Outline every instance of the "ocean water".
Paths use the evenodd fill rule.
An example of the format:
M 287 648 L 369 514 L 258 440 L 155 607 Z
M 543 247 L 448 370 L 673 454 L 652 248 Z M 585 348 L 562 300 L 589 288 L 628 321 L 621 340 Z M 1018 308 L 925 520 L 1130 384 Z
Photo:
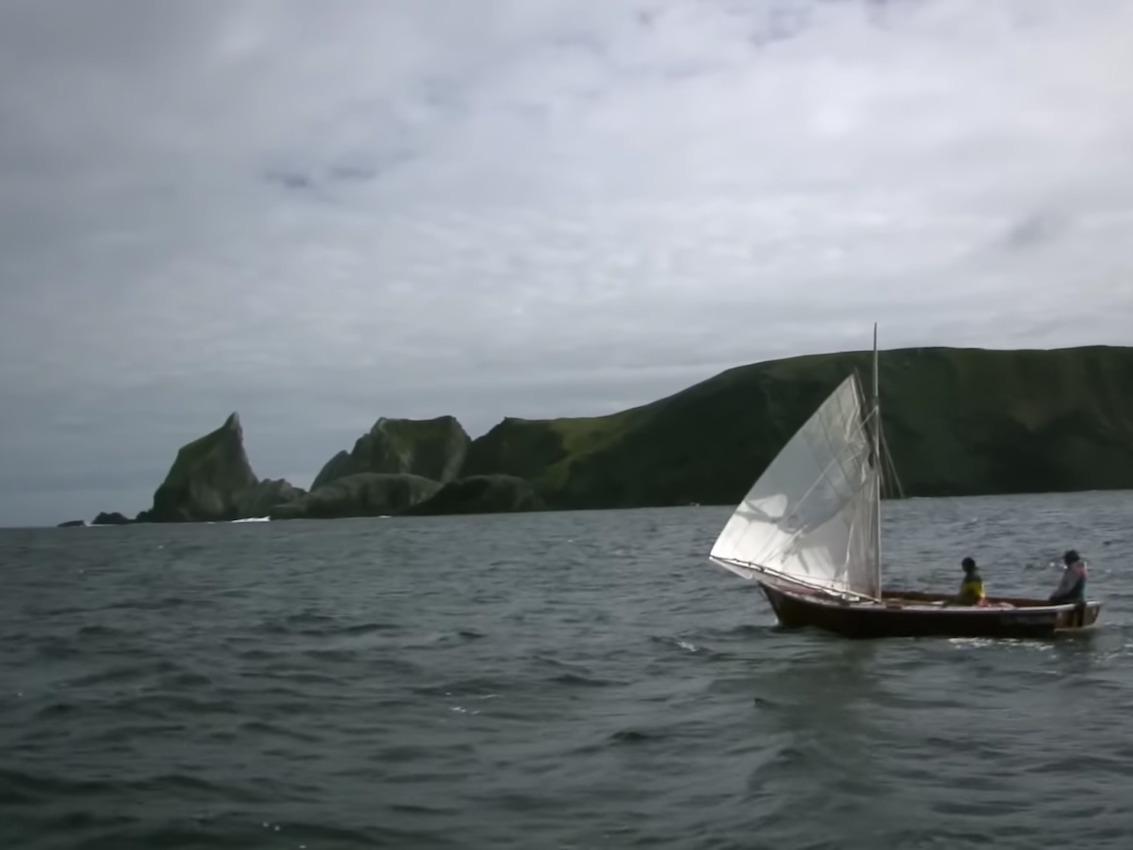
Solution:
M 964 554 L 978 558 L 991 591 L 1046 595 L 1059 579 L 1053 561 L 1072 544 L 1091 561 L 1090 595 L 1105 601 L 1100 628 L 1090 636 L 1042 641 L 915 639 L 853 642 L 811 631 L 780 631 L 758 589 L 707 563 L 704 556 L 730 511 L 724 507 L 474 517 L 0 531 L 0 845 L 12 848 L 563 848 L 1132 847 L 1133 820 L 1133 492 L 1014 497 L 911 500 L 885 505 L 886 572 L 890 584 L 953 590 Z

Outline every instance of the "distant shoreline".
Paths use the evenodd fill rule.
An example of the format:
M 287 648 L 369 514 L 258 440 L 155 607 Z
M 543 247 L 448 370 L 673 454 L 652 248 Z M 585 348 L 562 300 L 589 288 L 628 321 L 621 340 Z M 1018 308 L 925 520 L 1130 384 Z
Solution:
M 867 351 L 794 357 L 734 368 L 667 397 L 607 416 L 532 420 L 507 418 L 473 441 L 453 416 L 421 420 L 379 418 L 371 430 L 327 461 L 308 492 L 283 480 L 258 479 L 247 462 L 238 414 L 233 413 L 220 428 L 182 447 L 149 508 L 134 516 L 102 514 L 104 523 L 224 521 L 262 516 L 285 519 L 414 514 L 468 514 L 539 510 L 572 510 L 737 504 L 749 485 L 830 388 L 850 372 L 868 367 Z M 906 496 L 914 498 L 1117 491 L 1133 487 L 1133 347 L 1096 346 L 1047 350 L 917 348 L 882 351 L 880 357 L 885 435 Z

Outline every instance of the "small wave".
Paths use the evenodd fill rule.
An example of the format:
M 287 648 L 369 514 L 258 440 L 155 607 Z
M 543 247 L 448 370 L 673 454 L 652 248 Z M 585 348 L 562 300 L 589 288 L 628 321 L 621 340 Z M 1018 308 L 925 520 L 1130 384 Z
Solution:
M 775 632 L 775 625 L 758 625 L 747 623 L 727 628 L 705 630 L 704 634 L 711 636 L 728 638 L 733 637 L 750 637 L 763 636 Z
M 341 634 L 348 635 L 360 635 L 378 632 L 397 631 L 400 627 L 394 623 L 373 622 L 353 625 L 344 627 L 339 630 Z
M 290 683 L 319 685 L 323 684 L 330 685 L 336 685 L 341 683 L 340 678 L 323 673 L 298 669 L 288 665 L 286 668 L 257 670 L 254 675 L 258 677 L 274 680 L 282 680 Z
M 26 804 L 53 801 L 63 796 L 82 796 L 99 793 L 107 787 L 108 783 L 86 780 L 68 779 L 56 776 L 48 776 L 0 767 L 0 802 L 5 803 Z
M 412 689 L 414 693 L 427 696 L 452 696 L 490 698 L 502 693 L 508 693 L 513 687 L 513 683 L 486 677 L 474 677 L 433 685 L 416 686 Z
M 457 808 L 428 805 L 404 803 L 394 803 L 389 806 L 391 811 L 408 814 L 432 816 L 441 815 L 450 815 L 459 814 L 461 810 Z
M 326 662 L 348 662 L 355 661 L 359 656 L 358 650 L 337 648 L 306 649 L 302 654 L 316 660 Z
M 234 786 L 217 784 L 189 774 L 179 773 L 156 774 L 128 780 L 78 779 L 66 778 L 59 775 L 45 775 L 16 770 L 0 768 L 0 802 L 41 802 L 57 800 L 61 797 L 84 797 L 97 795 L 107 792 L 138 792 L 174 790 L 183 794 L 187 792 L 207 792 L 221 798 L 242 796 Z
M 228 698 L 212 699 L 195 698 L 190 696 L 160 693 L 149 693 L 120 700 L 113 706 L 117 711 L 134 711 L 156 718 L 162 719 L 184 713 L 191 716 L 220 714 L 227 715 L 239 714 L 243 707 Z
M 54 720 L 72 715 L 80 708 L 77 704 L 69 702 L 54 702 L 40 709 L 36 712 L 35 719 L 40 720 Z
M 691 641 L 684 638 L 672 636 L 653 636 L 651 640 L 662 645 L 679 649 L 685 652 L 693 654 L 701 652 L 703 648 Z
M 241 660 L 256 661 L 270 660 L 279 658 L 282 654 L 277 651 L 258 648 L 240 650 L 234 653 L 235 657 Z
M 594 676 L 581 675 L 576 673 L 568 672 L 551 677 L 547 681 L 556 684 L 578 687 L 587 687 L 596 688 L 607 687 L 627 684 L 620 680 L 606 679 Z
M 185 723 L 173 722 L 124 723 L 117 719 L 114 726 L 96 732 L 92 732 L 84 736 L 84 741 L 88 744 L 102 744 L 131 746 L 145 738 L 157 738 L 184 734 L 189 728 Z M 121 751 L 121 747 L 116 748 Z
M 590 672 L 586 666 L 575 662 L 570 662 L 549 654 L 543 653 L 536 653 L 532 655 L 532 659 L 537 665 L 550 667 L 567 671 L 579 672 L 585 674 Z
M 264 516 L 262 517 L 251 517 L 233 520 L 231 524 L 250 523 L 257 523 L 270 522 L 271 518 L 270 516 Z
M 207 675 L 191 671 L 182 671 L 168 676 L 163 682 L 164 686 L 176 688 L 190 688 L 207 687 L 213 684 L 213 680 Z
M 83 607 L 71 606 L 40 608 L 38 606 L 30 605 L 24 609 L 28 614 L 34 617 L 60 617 L 78 614 L 87 613 L 89 609 Z
M 652 741 L 662 740 L 664 736 L 658 734 L 635 729 L 625 729 L 612 733 L 607 740 L 612 743 L 621 744 L 640 744 Z
M 324 614 L 315 610 L 309 609 L 298 613 L 289 615 L 284 618 L 283 622 L 288 625 L 295 626 L 310 624 L 329 623 L 335 623 L 337 619 L 333 616 Z
M 269 735 L 306 743 L 316 743 L 321 740 L 320 736 L 307 733 L 291 727 L 278 725 L 265 720 L 250 720 L 240 724 L 239 728 L 242 733 L 249 734 Z
M 1042 652 L 1046 652 L 1054 649 L 1054 644 L 1048 641 L 1041 641 L 1007 638 L 949 638 L 946 642 L 958 649 L 970 649 L 1001 648 L 1006 647 L 1026 649 Z
M 335 617 L 316 613 L 303 613 L 282 618 L 266 620 L 255 626 L 255 631 L 274 635 L 293 634 L 307 637 L 330 638 L 342 636 L 355 636 L 385 632 L 394 632 L 403 629 L 400 624 L 390 622 L 374 621 L 355 623 L 344 623 Z M 470 630 L 461 630 L 455 635 L 463 639 L 473 639 L 484 637 L 481 633 Z M 442 640 L 452 635 L 440 635 L 437 639 Z
M 140 633 L 129 630 L 105 625 L 96 624 L 80 627 L 76 633 L 78 637 L 86 639 L 97 638 L 117 638 L 134 636 Z
M 130 599 L 120 600 L 106 606 L 106 610 L 161 610 L 197 604 L 194 600 L 178 596 L 167 596 L 157 599 Z
M 166 674 L 179 675 L 184 672 L 176 665 L 167 661 L 160 661 L 155 663 L 148 662 L 142 663 L 116 665 L 82 675 L 66 682 L 69 687 L 83 688 L 107 684 L 120 683 L 147 677 L 156 674 Z
M 58 660 L 75 657 L 81 654 L 80 649 L 69 642 L 55 637 L 51 637 L 40 643 L 36 648 L 37 654 L 45 658 L 53 660 Z

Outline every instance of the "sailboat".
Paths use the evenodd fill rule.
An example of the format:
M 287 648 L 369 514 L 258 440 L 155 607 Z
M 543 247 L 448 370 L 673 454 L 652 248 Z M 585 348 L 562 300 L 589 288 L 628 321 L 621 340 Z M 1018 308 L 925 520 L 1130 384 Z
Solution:
M 872 399 L 867 400 L 856 372 L 849 373 L 771 461 L 732 514 L 711 549 L 710 560 L 745 579 L 758 582 L 783 627 L 813 626 L 848 637 L 923 636 L 981 637 L 1041 637 L 1088 628 L 1097 621 L 1102 605 L 1096 601 L 1055 605 L 1040 599 L 991 596 L 983 606 L 958 605 L 953 595 L 883 589 L 881 515 L 883 472 L 881 413 L 878 385 L 877 330 L 874 326 Z

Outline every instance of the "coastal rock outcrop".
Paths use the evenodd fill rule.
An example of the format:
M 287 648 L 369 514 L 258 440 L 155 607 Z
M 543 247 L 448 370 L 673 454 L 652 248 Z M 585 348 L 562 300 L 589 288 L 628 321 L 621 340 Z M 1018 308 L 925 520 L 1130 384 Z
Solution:
M 275 507 L 271 512 L 272 519 L 328 518 L 389 515 L 400 513 L 433 495 L 441 486 L 439 482 L 421 476 L 404 473 L 358 473 L 334 480 L 315 489 L 301 498 Z
M 284 479 L 265 479 L 252 486 L 240 491 L 235 495 L 234 504 L 238 518 L 261 517 L 269 516 L 273 510 L 301 499 L 307 495 L 305 491 L 292 485 Z
M 57 525 L 58 528 L 85 527 L 86 525 L 85 521 L 81 520 L 71 520 L 62 522 Z
M 547 469 L 565 458 L 568 453 L 564 438 L 573 431 L 591 424 L 601 432 L 607 429 L 607 417 L 587 419 L 534 420 L 506 417 L 487 433 L 471 443 L 462 472 L 464 476 L 492 474 L 506 474 L 530 479 L 540 475 Z
M 258 481 L 248 461 L 243 444 L 243 433 L 238 414 L 233 412 L 220 428 L 182 447 L 164 481 L 156 491 L 152 507 L 138 515 L 138 521 L 161 522 L 224 521 L 253 516 L 267 515 L 279 504 L 299 498 L 303 492 L 284 481 Z
M 324 466 L 309 494 L 283 481 L 258 481 L 248 462 L 236 413 L 217 430 L 184 446 L 140 521 L 226 520 L 269 515 L 276 518 L 495 512 L 519 510 L 737 504 L 756 477 L 822 401 L 852 370 L 867 376 L 872 370 L 871 352 L 858 351 L 796 357 L 733 368 L 660 400 L 605 416 L 535 420 L 508 418 L 473 442 L 453 416 L 427 420 L 379 419 L 349 452 L 339 452 Z M 1133 347 L 1095 346 L 1047 351 L 922 348 L 882 351 L 879 365 L 886 450 L 906 495 L 937 496 L 1133 488 Z M 103 514 L 95 522 L 129 522 L 122 515 Z
M 446 483 L 432 497 L 409 509 L 406 513 L 414 515 L 468 514 L 529 511 L 543 509 L 545 505 L 530 483 L 516 476 L 495 474 L 470 476 Z
M 351 452 L 340 451 L 326 464 L 316 477 L 311 488 L 312 492 L 336 480 L 361 473 L 405 473 L 444 482 L 454 479 L 460 472 L 471 440 L 458 421 L 451 415 L 425 420 L 379 418 L 369 432 L 358 439 Z
M 100 512 L 94 519 L 91 524 L 94 525 L 123 525 L 131 523 L 133 521 L 119 512 Z

